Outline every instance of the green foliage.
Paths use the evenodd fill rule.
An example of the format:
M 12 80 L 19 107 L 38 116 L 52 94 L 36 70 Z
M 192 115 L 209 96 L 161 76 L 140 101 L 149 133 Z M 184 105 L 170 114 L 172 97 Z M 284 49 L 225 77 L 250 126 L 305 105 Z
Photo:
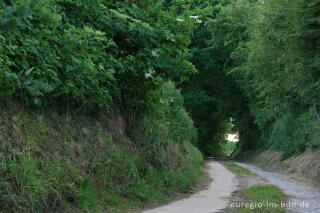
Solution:
M 8 0 L 0 2 L 0 103 L 16 103 L 44 111 L 38 113 L 21 109 L 11 111 L 5 107 L 0 118 L 1 162 L 0 211 L 11 212 L 42 212 L 46 211 L 65 212 L 99 212 L 107 206 L 112 212 L 121 212 L 145 203 L 150 203 L 169 198 L 177 192 L 184 192 L 197 182 L 201 175 L 202 155 L 193 146 L 197 141 L 197 130 L 183 107 L 183 99 L 175 85 L 186 81 L 191 73 L 196 73 L 196 69 L 190 61 L 189 45 L 198 20 L 192 17 L 194 9 L 192 2 L 144 0 L 140 1 L 68 0 Z M 121 113 L 126 127 L 120 127 L 124 133 L 110 132 L 112 119 L 89 118 L 89 116 L 101 116 L 110 111 Z M 78 116 L 79 113 L 86 113 L 87 117 Z M 64 112 L 59 115 L 55 110 Z
M 190 82 L 183 86 L 183 93 L 186 103 L 186 107 L 191 114 L 196 126 L 199 130 L 199 142 L 201 150 L 208 155 L 220 155 L 221 149 L 221 144 L 225 143 L 225 135 L 227 131 L 239 131 L 241 141 L 251 141 L 256 127 L 247 107 L 248 103 L 235 78 L 229 74 L 230 69 L 234 67 L 234 63 L 231 58 L 240 41 L 241 43 L 248 38 L 248 34 L 246 30 L 247 25 L 250 21 L 250 17 L 254 16 L 254 8 L 252 4 L 246 1 L 206 1 L 203 4 L 206 18 L 204 22 L 195 33 L 191 49 L 193 56 L 192 61 L 200 72 L 197 75 L 192 77 Z M 230 130 L 230 123 L 235 126 Z
M 135 128 L 133 128 L 131 135 L 133 135 L 138 144 L 140 150 L 146 153 L 146 159 L 153 163 L 155 167 L 160 168 L 164 166 L 170 166 L 174 168 L 179 167 L 179 161 L 172 162 L 172 159 L 179 159 L 183 161 L 184 156 L 178 153 L 179 147 L 184 146 L 185 142 L 190 142 L 196 145 L 197 139 L 197 131 L 193 124 L 193 122 L 183 108 L 183 100 L 179 90 L 175 89 L 174 84 L 171 82 L 163 84 L 158 94 L 154 94 L 154 96 L 158 95 L 158 100 L 159 102 L 153 105 L 149 113 L 134 122 L 139 125 Z M 162 149 L 166 149 L 168 152 L 161 152 Z
M 288 157 L 294 154 L 304 151 L 310 142 L 310 137 L 313 137 L 313 132 L 315 119 L 315 112 L 319 98 L 317 85 L 318 79 L 317 68 L 312 65 L 316 53 L 314 44 L 310 43 L 309 35 L 312 35 L 309 23 L 310 18 L 310 6 L 303 1 L 284 1 L 272 0 L 264 4 L 258 4 L 255 10 L 260 11 L 259 16 L 253 24 L 248 26 L 251 38 L 242 48 L 238 48 L 234 57 L 236 60 L 245 61 L 242 65 L 233 69 L 239 77 L 240 84 L 245 94 L 250 100 L 249 106 L 251 113 L 255 118 L 255 121 L 261 130 L 264 141 L 264 146 L 268 145 L 281 150 L 285 151 L 284 158 Z
M 300 153 L 309 147 L 317 147 L 319 143 L 316 139 L 319 122 L 319 40 L 319 2 L 297 0 L 293 1 L 271 0 L 265 1 L 235 0 L 233 1 L 217 1 L 213 3 L 205 2 L 201 5 L 207 8 L 206 21 L 196 32 L 192 44 L 193 62 L 199 71 L 199 75 L 193 77 L 191 82 L 184 85 L 183 93 L 186 100 L 186 107 L 191 112 L 196 125 L 200 131 L 200 142 L 202 149 L 208 152 L 208 147 L 217 147 L 223 140 L 223 135 L 228 129 L 224 124 L 232 117 L 234 130 L 239 132 L 240 138 L 240 147 L 244 149 L 259 149 L 272 148 L 284 151 L 284 158 Z
M 105 202 L 112 212 L 120 212 L 147 202 L 154 202 L 170 197 L 174 192 L 185 191 L 201 176 L 199 167 L 203 158 L 191 144 L 198 146 L 206 155 L 218 154 L 224 149 L 226 132 L 238 132 L 240 136 L 239 148 L 248 149 L 274 148 L 284 151 L 284 158 L 300 153 L 310 147 L 319 147 L 320 91 L 319 17 L 320 5 L 318 0 L 268 0 L 264 1 L 252 0 L 187 1 L 173 0 L 106 1 L 102 0 L 6 0 L 0 2 L 0 102 L 5 103 L 17 102 L 25 106 L 36 106 L 43 111 L 56 107 L 68 112 L 85 112 L 91 115 L 102 116 L 103 112 L 120 111 L 125 118 L 126 129 L 121 133 L 107 134 L 106 128 L 111 126 L 102 121 L 55 114 L 49 117 L 40 113 L 37 118 L 15 112 L 0 118 L 0 138 L 1 164 L 0 207 L 10 212 L 40 212 L 49 209 L 71 212 L 98 210 Z
M 10 1 L 0 3 L 0 70 L 0 96 L 2 100 L 10 99 L 23 101 L 30 105 L 49 106 L 47 105 L 64 103 L 70 106 L 80 107 L 95 111 L 100 110 L 108 110 L 112 104 L 121 104 L 124 108 L 132 110 L 142 109 L 149 104 L 146 100 L 146 96 L 149 92 L 156 91 L 163 81 L 170 79 L 180 82 L 185 80 L 189 73 L 195 73 L 195 68 L 187 59 L 189 58 L 188 47 L 195 24 L 194 20 L 186 15 L 190 13 L 188 4 L 174 3 L 170 6 L 165 6 L 165 2 L 151 1 L 125 1 L 109 2 L 98 0 L 89 3 L 84 0 L 66 0 L 52 1 L 24 0 Z M 177 15 L 185 19 L 181 23 L 176 19 Z
M 238 145 L 237 142 L 233 142 L 227 141 L 223 143 L 220 143 L 220 147 L 222 148 L 218 149 L 222 151 L 221 152 L 222 156 L 231 156 L 232 153 L 236 150 Z
M 133 126 L 128 125 L 119 114 L 98 117 L 92 117 L 75 114 L 65 113 L 60 114 L 53 110 L 38 112 L 3 105 L 0 115 L 0 153 L 0 181 L 0 211 L 9 212 L 42 212 L 46 211 L 69 212 L 102 212 L 106 207 L 112 212 L 123 212 L 147 203 L 152 203 L 171 198 L 175 193 L 186 192 L 197 183 L 202 175 L 201 165 L 203 161 L 201 153 L 191 144 L 196 142 L 196 131 L 191 120 L 183 108 L 183 100 L 179 92 L 172 82 L 163 84 L 156 97 L 161 97 L 160 103 L 154 105 L 143 117 L 139 117 L 132 121 Z

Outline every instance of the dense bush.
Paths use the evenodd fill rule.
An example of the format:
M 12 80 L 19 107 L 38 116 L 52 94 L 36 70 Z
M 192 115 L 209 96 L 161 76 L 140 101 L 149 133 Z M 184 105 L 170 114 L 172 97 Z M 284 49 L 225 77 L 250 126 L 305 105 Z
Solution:
M 191 16 L 194 8 L 190 2 L 145 0 L 135 1 L 128 0 L 118 1 L 92 0 L 6 0 L 0 2 L 0 100 L 1 104 L 0 121 L 0 182 L 0 212 L 104 212 L 106 207 L 111 212 L 122 212 L 145 203 L 150 203 L 169 198 L 178 192 L 186 192 L 198 181 L 201 175 L 202 154 L 194 147 L 197 140 L 197 131 L 183 106 L 183 99 L 174 84 L 186 81 L 189 75 L 197 71 L 189 60 L 191 56 L 188 49 L 197 20 Z M 21 108 L 13 107 L 14 103 Z
M 181 96 L 172 83 L 166 83 L 161 89 L 162 104 L 152 109 L 142 118 L 138 118 L 134 126 L 130 127 L 120 114 L 102 115 L 98 117 L 91 117 L 68 112 L 60 114 L 53 110 L 47 110 L 36 112 L 12 105 L 8 106 L 2 105 L 0 115 L 0 154 L 0 211 L 7 212 L 104 212 L 107 208 L 109 212 L 123 212 L 146 203 L 151 203 L 170 198 L 177 192 L 186 192 L 199 181 L 202 174 L 201 165 L 203 160 L 200 152 L 191 144 L 196 138 L 196 133 L 191 120 L 183 109 Z
M 310 144 L 315 132 L 314 128 L 317 122 L 315 112 L 319 103 L 319 67 L 314 62 L 317 56 L 317 49 L 319 45 L 314 31 L 318 26 L 314 19 L 317 15 L 311 13 L 316 5 L 302 1 L 285 1 L 271 0 L 263 4 L 258 4 L 256 7 L 260 14 L 255 23 L 249 27 L 251 39 L 237 54 L 246 57 L 245 62 L 235 71 L 240 72 L 241 86 L 251 101 L 250 110 L 258 126 L 265 134 L 264 144 L 285 151 L 285 157 L 304 151 Z
M 172 162 L 172 158 L 174 159 L 179 158 L 182 163 L 183 159 L 183 155 L 179 156 L 174 154 L 174 150 L 177 150 L 181 144 L 189 143 L 190 142 L 197 146 L 197 131 L 194 126 L 192 121 L 183 107 L 183 100 L 179 90 L 175 89 L 174 85 L 170 82 L 163 85 L 157 95 L 159 96 L 159 103 L 153 105 L 151 111 L 146 115 L 134 122 L 138 126 L 133 128 L 133 130 L 130 135 L 134 137 L 140 150 L 143 150 L 146 154 L 146 159 L 154 163 L 154 167 L 170 166 L 179 168 L 179 161 Z M 166 150 L 168 152 L 160 151 L 174 144 L 173 150 Z
M 186 99 L 186 107 L 191 110 L 196 125 L 200 131 L 200 143 L 204 143 L 204 148 L 208 143 L 216 144 L 223 140 L 223 134 L 228 129 L 222 125 L 232 117 L 234 126 L 240 135 L 241 145 L 244 149 L 274 148 L 284 151 L 284 158 L 304 151 L 307 147 L 319 147 L 319 140 L 314 139 L 318 136 L 319 122 L 319 72 L 319 1 L 287 0 L 270 0 L 264 1 L 246 0 L 228 1 L 222 0 L 213 2 L 208 1 L 202 2 L 207 12 L 204 17 L 204 22 L 196 32 L 192 44 L 193 62 L 199 71 L 199 75 L 193 78 L 191 82 L 185 85 L 183 92 Z
M 149 91 L 156 90 L 165 80 L 172 79 L 179 81 L 183 81 L 189 73 L 196 72 L 193 66 L 188 60 L 188 47 L 195 21 L 188 16 L 188 6 L 178 2 L 174 2 L 168 6 L 164 2 L 152 1 L 113 1 L 95 0 L 89 2 L 85 0 L 60 0 L 56 1 L 22 0 L 9 1 L 0 2 L 0 66 L 1 72 L 0 77 L 1 99 L 20 99 L 28 104 L 44 106 L 51 104 L 63 103 L 69 106 L 84 107 L 95 110 L 99 109 L 106 110 L 114 103 L 135 109 L 147 106 L 146 97 Z M 178 21 L 177 17 L 184 18 L 183 22 Z
M 241 85 L 236 80 L 230 73 L 231 69 L 237 65 L 231 57 L 237 48 L 240 42 L 246 41 L 249 37 L 246 31 L 247 27 L 250 22 L 250 18 L 255 13 L 253 5 L 246 1 L 234 1 L 222 0 L 220 1 L 202 1 L 203 12 L 202 16 L 203 22 L 196 31 L 191 46 L 191 51 L 193 54 L 192 61 L 195 65 L 199 73 L 191 78 L 191 80 L 183 85 L 183 93 L 185 100 L 187 109 L 191 114 L 196 126 L 199 130 L 199 145 L 202 151 L 208 155 L 215 155 L 220 154 L 219 146 L 225 142 L 225 137 L 227 132 L 231 133 L 237 131 L 240 135 L 240 139 L 247 142 L 256 142 L 256 126 L 253 118 L 248 109 L 248 100 L 240 88 Z

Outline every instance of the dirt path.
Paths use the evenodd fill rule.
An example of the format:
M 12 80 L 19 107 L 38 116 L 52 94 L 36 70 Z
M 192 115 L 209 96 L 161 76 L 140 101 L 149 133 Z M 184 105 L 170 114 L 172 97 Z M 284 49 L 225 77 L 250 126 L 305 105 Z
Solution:
M 272 184 L 278 187 L 283 190 L 283 192 L 289 196 L 287 203 L 287 207 L 291 207 L 292 208 L 287 208 L 287 212 L 292 213 L 320 213 L 320 189 L 309 184 L 305 182 L 298 181 L 294 179 L 284 175 L 278 173 L 265 171 L 259 168 L 249 164 L 241 163 L 236 163 L 238 165 L 248 169 L 264 178 Z
M 217 161 L 209 161 L 207 166 L 208 168 L 207 170 L 208 174 L 212 180 L 208 187 L 204 190 L 192 195 L 188 198 L 177 201 L 161 207 L 145 211 L 143 213 L 210 213 L 219 212 L 219 210 L 226 208 L 229 203 L 228 199 L 236 188 L 237 184 L 236 180 L 236 176 L 228 170 Z

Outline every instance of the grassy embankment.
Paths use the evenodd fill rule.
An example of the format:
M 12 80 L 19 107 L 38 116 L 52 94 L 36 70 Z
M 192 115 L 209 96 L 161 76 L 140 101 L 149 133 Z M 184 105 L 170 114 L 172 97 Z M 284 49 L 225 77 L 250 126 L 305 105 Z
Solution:
M 203 160 L 199 151 L 188 141 L 173 141 L 172 128 L 154 117 L 148 116 L 138 122 L 129 137 L 126 133 L 125 123 L 119 114 L 96 117 L 74 113 L 59 113 L 52 110 L 48 111 L 34 111 L 12 106 L 1 106 L 0 119 L 0 193 L 0 211 L 5 212 L 44 212 L 48 211 L 61 212 L 125 212 L 130 209 L 142 206 L 148 203 L 153 203 L 170 198 L 177 193 L 186 192 L 198 181 L 202 174 L 201 165 Z

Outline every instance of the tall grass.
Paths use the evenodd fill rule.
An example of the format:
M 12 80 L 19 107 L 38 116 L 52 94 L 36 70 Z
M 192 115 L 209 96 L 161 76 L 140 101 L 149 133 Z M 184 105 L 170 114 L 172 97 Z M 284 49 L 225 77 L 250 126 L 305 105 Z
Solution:
M 44 212 L 48 211 L 63 212 L 104 212 L 106 209 L 111 212 L 123 212 L 142 205 L 170 198 L 179 192 L 187 192 L 193 185 L 197 183 L 202 174 L 201 168 L 202 156 L 198 150 L 187 140 L 188 136 L 184 135 L 184 141 L 179 141 L 172 136 L 171 126 L 163 127 L 163 122 L 154 116 L 147 116 L 139 120 L 139 125 L 135 125 L 135 130 L 128 134 L 121 123 L 125 123 L 120 114 L 115 113 L 98 117 L 68 113 L 58 113 L 53 110 L 38 112 L 11 105 L 2 107 L 0 119 L 0 211 L 7 212 Z M 170 120 L 177 122 L 174 115 Z

